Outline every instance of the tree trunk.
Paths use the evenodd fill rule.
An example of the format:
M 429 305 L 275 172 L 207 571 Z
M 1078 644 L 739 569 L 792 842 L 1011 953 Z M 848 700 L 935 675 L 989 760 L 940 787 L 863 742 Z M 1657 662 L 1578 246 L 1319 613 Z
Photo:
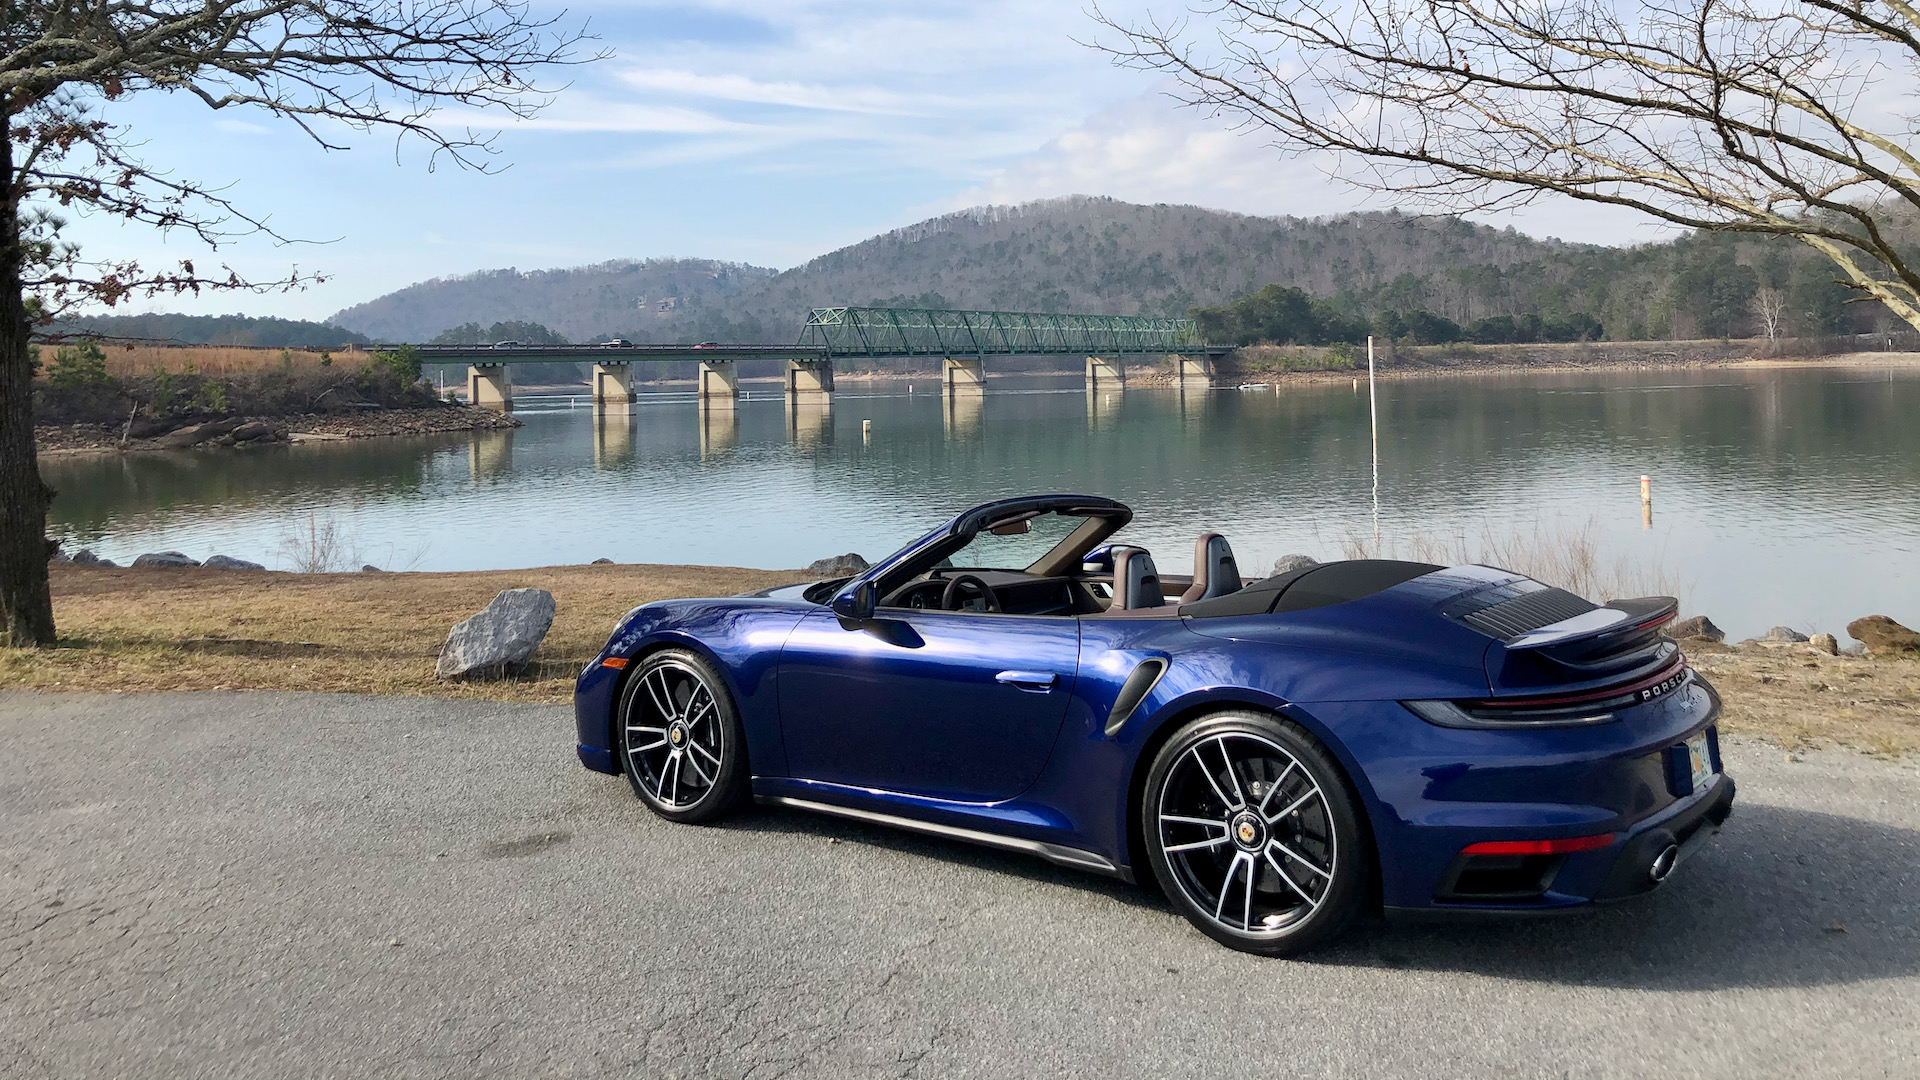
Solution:
M 17 646 L 52 646 L 55 636 L 48 578 L 49 549 L 44 535 L 50 494 L 38 471 L 34 429 L 29 343 L 30 327 L 22 285 L 23 263 L 19 192 L 13 166 L 11 137 L 1 134 L 0 209 L 0 642 Z

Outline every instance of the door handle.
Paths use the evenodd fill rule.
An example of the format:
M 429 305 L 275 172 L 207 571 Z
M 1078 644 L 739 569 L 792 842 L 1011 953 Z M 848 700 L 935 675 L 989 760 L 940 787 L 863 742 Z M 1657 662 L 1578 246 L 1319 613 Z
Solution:
M 1049 693 L 1057 678 L 1056 674 L 1048 673 L 1009 670 L 996 674 L 996 682 L 1011 685 L 1024 692 L 1035 693 Z

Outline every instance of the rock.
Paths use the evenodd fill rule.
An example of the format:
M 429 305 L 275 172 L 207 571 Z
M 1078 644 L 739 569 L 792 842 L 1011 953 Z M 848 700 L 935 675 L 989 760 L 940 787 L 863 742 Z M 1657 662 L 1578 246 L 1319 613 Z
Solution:
M 1319 565 L 1319 561 L 1310 556 L 1302 554 L 1289 554 L 1277 559 L 1273 565 L 1270 576 L 1276 576 Z
M 198 567 L 202 563 L 176 551 L 159 552 L 139 555 L 131 565 L 135 568 L 159 568 Z
M 1871 615 L 1848 624 L 1847 633 L 1865 645 L 1868 655 L 1875 657 L 1920 653 L 1920 634 L 1883 615 Z
M 1790 644 L 1805 643 L 1809 641 L 1809 637 L 1785 626 L 1776 626 L 1771 628 L 1765 636 L 1759 640 L 1767 643 Z
M 255 421 L 242 424 L 230 433 L 236 442 L 246 442 L 272 438 L 280 434 L 279 430 L 273 425 L 265 422 Z
M 610 565 L 614 564 L 614 560 L 605 557 L 594 560 L 591 565 Z
M 226 419 L 197 424 L 181 428 L 155 440 L 158 445 L 171 448 L 186 448 L 225 436 L 242 426 L 244 422 L 238 419 Z
M 829 577 L 847 576 L 860 573 L 868 569 L 870 564 L 856 552 L 815 561 L 806 568 L 807 572 L 819 574 Z
M 1840 650 L 1840 655 L 1852 657 L 1865 657 L 1867 654 L 1867 647 L 1862 643 L 1857 642 Z
M 388 572 L 372 564 L 364 564 L 361 568 L 361 572 L 366 573 L 386 573 Z
M 1812 635 L 1809 640 L 1809 644 L 1816 650 L 1827 655 L 1839 655 L 1839 648 L 1837 639 L 1833 634 L 1821 633 Z
M 70 561 L 76 565 L 112 567 L 118 565 L 111 561 L 100 557 L 90 550 L 83 548 L 72 556 Z
M 1679 620 L 1668 625 L 1663 632 L 1666 636 L 1678 640 L 1693 638 L 1704 639 L 1718 644 L 1725 641 L 1725 633 L 1706 616 L 1697 615 Z
M 72 557 L 56 546 L 50 558 L 50 562 L 59 563 L 70 563 L 74 561 Z
M 267 569 L 262 564 L 218 554 L 214 554 L 200 564 L 203 568 L 235 570 L 253 570 L 258 571 Z
M 539 588 L 521 588 L 502 591 L 480 612 L 452 628 L 435 669 L 439 678 L 497 678 L 521 670 L 549 630 L 556 610 L 552 594 Z

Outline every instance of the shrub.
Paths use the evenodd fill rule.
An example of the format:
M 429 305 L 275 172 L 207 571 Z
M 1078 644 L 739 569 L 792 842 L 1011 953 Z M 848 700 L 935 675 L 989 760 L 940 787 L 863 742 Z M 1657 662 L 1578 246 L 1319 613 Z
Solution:
M 55 387 L 66 390 L 105 385 L 108 381 L 105 355 L 95 343 L 87 342 L 77 347 L 63 346 L 57 349 L 54 358 L 47 367 L 48 381 Z

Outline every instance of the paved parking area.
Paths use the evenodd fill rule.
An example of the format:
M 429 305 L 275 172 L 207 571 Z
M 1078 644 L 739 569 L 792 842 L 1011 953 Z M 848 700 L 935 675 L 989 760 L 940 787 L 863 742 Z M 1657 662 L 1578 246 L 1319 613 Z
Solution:
M 718 828 L 674 827 L 650 817 L 620 781 L 576 767 L 568 710 L 434 700 L 254 693 L 83 696 L 0 693 L 0 1076 L 469 1076 L 473 1075 L 1362 1077 L 1911 1076 L 1920 1055 L 1920 769 L 1833 750 L 1791 764 L 1778 749 L 1728 740 L 1743 799 L 1726 831 L 1654 898 L 1575 920 L 1413 928 L 1369 924 L 1307 962 L 1265 961 L 1228 952 L 1191 930 L 1155 895 L 1027 859 L 786 811 L 760 811 Z

